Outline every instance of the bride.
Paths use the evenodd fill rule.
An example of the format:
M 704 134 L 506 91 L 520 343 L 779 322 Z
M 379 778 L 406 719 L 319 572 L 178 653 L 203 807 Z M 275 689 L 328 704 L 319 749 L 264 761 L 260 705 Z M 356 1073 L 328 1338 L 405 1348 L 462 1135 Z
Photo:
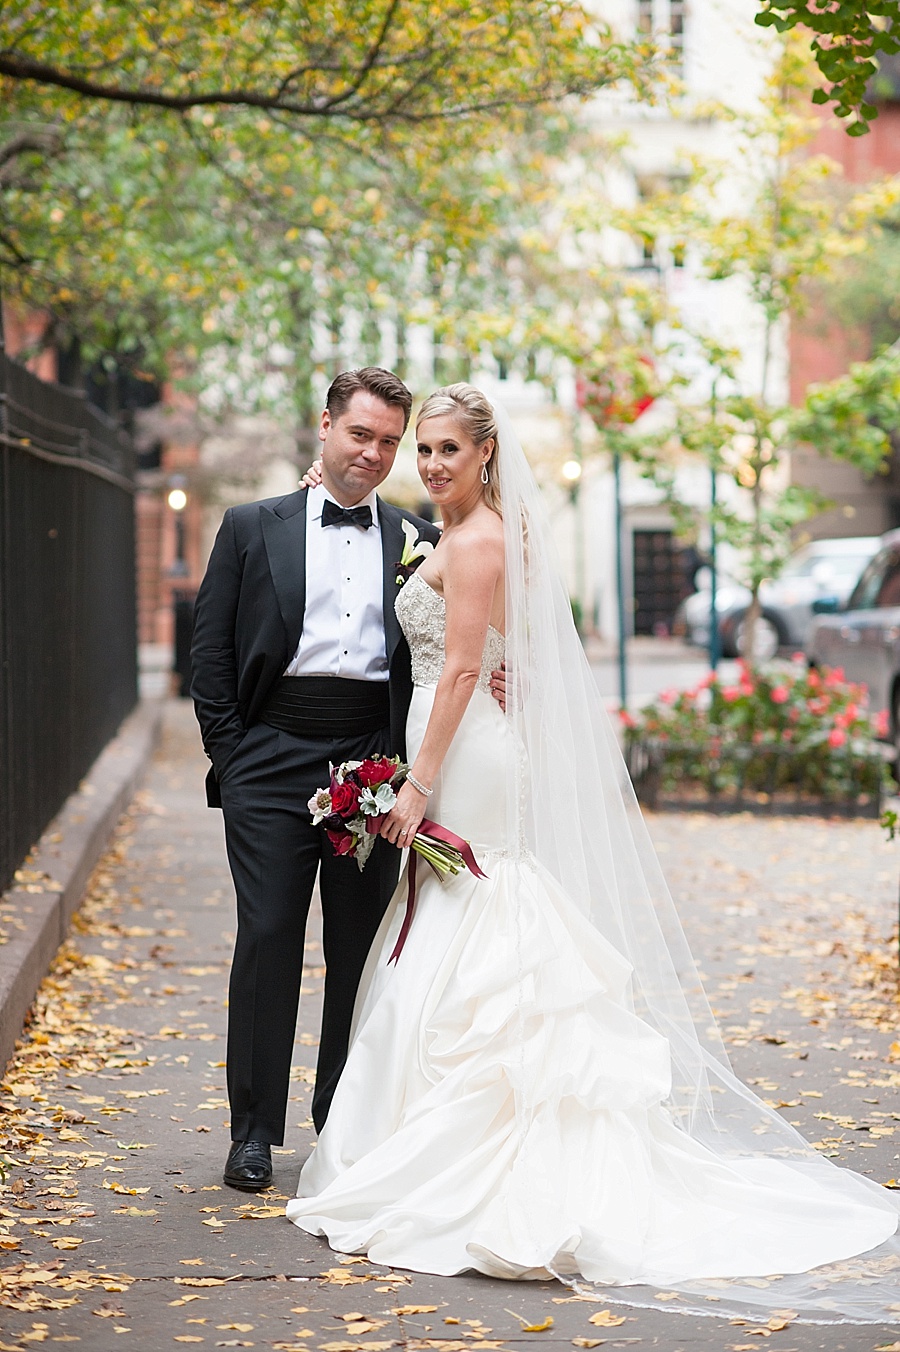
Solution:
M 826 1160 L 733 1076 L 574 626 L 540 494 L 507 415 L 471 385 L 456 384 L 429 396 L 416 423 L 419 475 L 443 518 L 443 539 L 399 591 L 395 609 L 409 643 L 415 687 L 406 730 L 411 772 L 381 832 L 403 849 L 426 814 L 470 841 L 486 880 L 465 872 L 444 883 L 420 867 L 419 904 L 399 962 L 388 965 L 407 906 L 404 877 L 376 937 L 357 997 L 350 1051 L 329 1117 L 286 1212 L 293 1223 L 344 1251 L 387 1265 L 446 1275 L 473 1269 L 498 1278 L 585 1280 L 632 1304 L 650 1304 L 659 1288 L 680 1292 L 679 1308 L 726 1315 L 789 1307 L 811 1320 L 891 1321 L 900 1305 L 899 1205 L 885 1189 Z M 509 675 L 506 715 L 490 694 L 490 673 L 505 658 Z

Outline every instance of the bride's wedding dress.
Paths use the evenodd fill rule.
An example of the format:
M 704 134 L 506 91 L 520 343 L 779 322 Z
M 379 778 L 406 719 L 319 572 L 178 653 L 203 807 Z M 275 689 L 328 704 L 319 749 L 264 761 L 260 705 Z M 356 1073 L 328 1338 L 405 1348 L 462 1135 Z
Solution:
M 504 655 L 504 638 L 489 629 L 480 678 L 429 801 L 429 815 L 470 841 L 487 880 L 464 873 L 443 883 L 420 863 L 417 910 L 399 963 L 387 965 L 407 904 L 404 877 L 375 941 L 360 989 L 349 1056 L 328 1119 L 286 1212 L 294 1223 L 346 1253 L 364 1253 L 380 1263 L 438 1274 L 475 1270 L 503 1278 L 581 1277 L 596 1283 L 666 1287 L 708 1279 L 751 1278 L 798 1273 L 872 1250 L 895 1233 L 898 1209 L 885 1191 L 812 1155 L 785 1125 L 785 1140 L 770 1150 L 737 1149 L 726 1131 L 690 1133 L 673 1107 L 673 1062 L 669 1038 L 636 1013 L 631 964 L 513 832 L 522 815 L 510 803 L 510 762 L 524 757 L 514 719 L 505 717 L 489 693 L 488 676 Z M 397 612 L 411 649 L 415 687 L 408 722 L 408 752 L 412 761 L 425 732 L 444 655 L 444 600 L 415 574 L 398 595 Z

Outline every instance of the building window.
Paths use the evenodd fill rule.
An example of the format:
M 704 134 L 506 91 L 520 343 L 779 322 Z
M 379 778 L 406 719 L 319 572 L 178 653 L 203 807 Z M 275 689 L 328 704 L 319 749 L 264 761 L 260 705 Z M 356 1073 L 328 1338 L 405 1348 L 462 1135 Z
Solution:
M 680 74 L 683 69 L 685 17 L 686 5 L 685 0 L 669 0 L 669 17 L 668 30 L 670 47 L 673 63 Z
M 683 67 L 685 24 L 686 20 L 687 0 L 637 0 L 637 25 L 638 33 L 643 36 L 655 36 L 661 44 L 668 46 L 672 66 L 681 75 Z

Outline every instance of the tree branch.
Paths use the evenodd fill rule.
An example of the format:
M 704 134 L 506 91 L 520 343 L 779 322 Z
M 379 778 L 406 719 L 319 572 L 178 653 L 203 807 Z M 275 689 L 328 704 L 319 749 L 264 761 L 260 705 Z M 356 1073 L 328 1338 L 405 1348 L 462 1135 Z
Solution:
M 602 68 L 610 63 L 599 60 L 590 75 L 559 82 L 559 88 L 551 88 L 552 81 L 540 83 L 529 95 L 478 97 L 414 113 L 397 111 L 406 101 L 409 90 L 387 97 L 384 106 L 363 102 L 350 110 L 340 107 L 358 93 L 369 73 L 381 64 L 382 50 L 398 0 L 393 0 L 381 32 L 348 87 L 340 94 L 303 101 L 284 98 L 282 83 L 273 93 L 257 92 L 250 89 L 225 89 L 179 94 L 135 86 L 105 83 L 12 52 L 0 52 L 0 77 L 62 89 L 91 99 L 184 112 L 194 108 L 217 106 L 250 108 L 308 118 L 342 118 L 359 123 L 398 120 L 414 124 L 494 111 L 511 106 L 534 106 L 570 94 L 584 94 L 614 78 L 617 72 Z M 391 66 L 432 62 L 437 53 L 434 49 L 391 60 Z M 331 64 L 307 68 L 307 72 L 332 70 Z M 419 72 L 412 79 L 413 89 L 422 85 Z
M 62 145 L 62 135 L 57 129 L 45 128 L 34 128 L 16 135 L 0 147 L 0 189 L 8 187 L 15 182 L 17 170 L 16 161 L 24 154 L 31 152 L 47 155 L 51 155 L 58 152 Z M 23 187 L 21 180 L 17 186 Z

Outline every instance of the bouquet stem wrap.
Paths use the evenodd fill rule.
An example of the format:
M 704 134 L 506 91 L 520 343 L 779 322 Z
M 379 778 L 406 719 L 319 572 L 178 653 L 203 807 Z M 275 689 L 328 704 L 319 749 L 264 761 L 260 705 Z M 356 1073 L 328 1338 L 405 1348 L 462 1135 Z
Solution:
M 468 842 L 451 831 L 430 819 L 424 817 L 409 853 L 408 870 L 408 890 L 406 910 L 400 932 L 388 963 L 397 962 L 404 947 L 412 924 L 416 901 L 416 884 L 417 854 L 422 853 L 439 875 L 448 872 L 458 873 L 459 866 L 448 862 L 440 863 L 432 847 L 432 841 L 450 848 L 450 856 L 459 855 L 462 864 L 476 877 L 484 880 L 487 876 L 480 868 Z M 443 852 L 446 862 L 448 852 Z

